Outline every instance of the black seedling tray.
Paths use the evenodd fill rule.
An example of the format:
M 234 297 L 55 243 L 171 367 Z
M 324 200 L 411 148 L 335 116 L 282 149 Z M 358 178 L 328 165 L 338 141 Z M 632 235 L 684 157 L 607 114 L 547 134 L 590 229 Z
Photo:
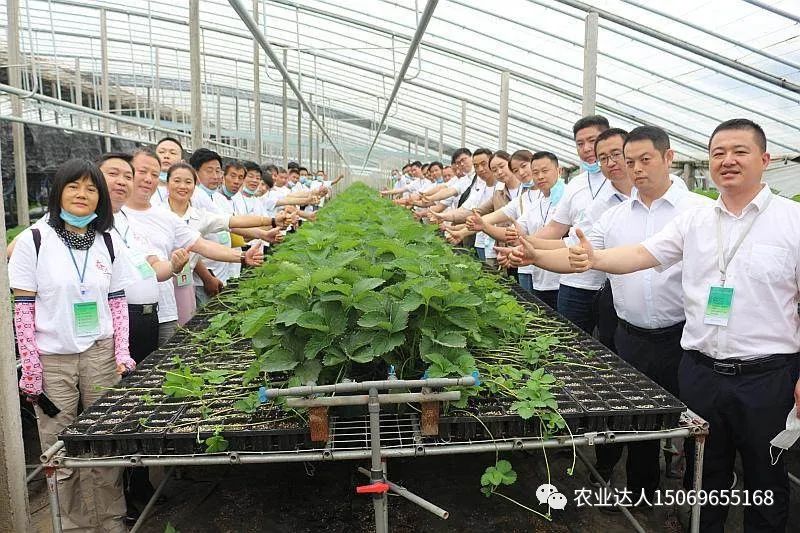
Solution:
M 320 444 L 311 442 L 307 424 L 272 407 L 268 411 L 263 407 L 251 414 L 232 412 L 222 420 L 203 420 L 195 404 L 166 396 L 161 389 L 165 370 L 177 368 L 171 359 L 176 355 L 189 364 L 201 362 L 194 349 L 196 341 L 188 332 L 204 330 L 208 323 L 208 317 L 219 304 L 214 299 L 205 310 L 205 314 L 196 316 L 166 345 L 149 356 L 114 390 L 110 391 L 85 411 L 61 435 L 69 455 L 109 456 L 131 454 L 189 454 L 205 452 L 205 442 L 219 426 L 230 450 L 249 452 L 288 451 L 319 448 Z M 557 361 L 547 365 L 547 371 L 556 377 L 560 386 L 552 389 L 571 434 L 610 431 L 650 431 L 676 427 L 685 406 L 665 390 L 516 284 L 509 283 L 509 289 L 523 305 L 530 306 L 559 323 L 559 333 L 569 337 L 574 350 L 557 351 Z M 525 420 L 510 411 L 510 405 L 490 398 L 471 398 L 468 408 L 473 417 L 445 410 L 440 418 L 440 439 L 460 441 L 539 436 L 541 431 L 538 419 Z M 233 361 L 225 354 L 201 359 L 205 369 L 247 367 L 256 355 L 250 351 Z M 231 391 L 256 388 L 242 386 L 240 377 L 230 377 L 224 385 Z M 364 418 L 361 413 L 354 414 L 354 418 Z M 207 401 L 215 406 L 214 398 Z

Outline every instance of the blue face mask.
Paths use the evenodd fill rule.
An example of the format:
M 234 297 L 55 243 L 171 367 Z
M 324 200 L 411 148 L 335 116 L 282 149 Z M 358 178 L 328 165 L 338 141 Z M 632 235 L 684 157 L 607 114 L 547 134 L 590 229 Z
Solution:
M 295 186 L 294 182 L 290 181 L 288 183 L 287 181 L 287 186 L 290 190 L 291 189 Z
M 220 191 L 225 197 L 229 199 L 233 197 L 235 193 L 228 190 L 226 186 L 223 184 L 220 190 Z
M 589 164 L 584 161 L 580 161 L 580 166 L 583 171 L 590 173 L 595 174 L 600 172 L 600 166 L 599 162 L 595 161 L 596 162 Z
M 308 182 L 307 178 L 305 177 L 301 177 L 300 180 L 299 180 L 302 185 L 306 185 Z
M 441 184 L 444 183 L 444 178 L 440 177 L 441 178 L 437 178 L 436 181 L 437 184 Z
M 522 182 L 520 185 L 520 190 L 523 192 L 533 188 L 533 183 L 532 181 L 530 182 Z
M 207 187 L 201 183 L 199 181 L 197 184 L 200 188 L 202 190 L 206 192 L 209 196 L 213 196 L 213 195 L 216 191 Z
M 562 197 L 565 190 L 565 182 L 560 177 L 553 186 L 550 191 L 550 205 L 556 205 Z
M 70 225 L 81 229 L 87 227 L 91 222 L 97 218 L 97 214 L 94 212 L 88 215 L 82 216 L 77 216 L 61 208 L 60 214 L 60 218 L 66 223 Z
M 167 181 L 167 172 L 162 170 L 159 175 L 159 181 L 163 183 L 166 183 Z
M 252 190 L 244 186 L 242 190 L 243 193 L 248 196 L 254 196 L 256 192 L 255 190 Z

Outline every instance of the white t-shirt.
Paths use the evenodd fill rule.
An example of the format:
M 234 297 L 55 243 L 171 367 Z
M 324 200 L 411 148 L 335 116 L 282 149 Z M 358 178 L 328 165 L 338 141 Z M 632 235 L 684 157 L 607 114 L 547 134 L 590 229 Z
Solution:
M 151 196 L 150 201 L 151 206 L 156 207 L 168 203 L 168 193 L 167 186 L 160 181 L 153 195 Z
M 213 200 L 213 194 L 210 194 L 203 189 L 202 189 L 198 183 L 193 193 L 191 200 L 191 205 L 199 209 L 214 211 L 215 207 Z
M 136 210 L 123 206 L 122 211 L 127 215 L 129 223 L 140 232 L 147 236 L 148 241 L 157 252 L 159 259 L 166 260 L 170 258 L 172 251 L 181 248 L 188 248 L 194 245 L 201 236 L 198 232 L 190 228 L 173 213 L 161 207 L 157 208 L 151 207 L 145 210 Z M 160 323 L 176 320 L 178 316 L 172 279 L 159 283 L 159 309 L 158 314 Z
M 233 276 L 236 271 L 233 264 L 229 263 L 205 259 L 204 262 L 207 268 L 213 272 L 215 276 L 224 284 Z M 228 217 L 228 218 L 234 214 L 232 201 L 218 191 L 213 196 L 212 200 L 214 205 L 214 209 L 209 211 Z M 231 236 L 229 231 L 220 231 L 215 233 L 209 233 L 202 236 L 207 239 L 218 243 L 227 247 L 231 247 Z
M 635 188 L 630 199 L 606 211 L 594 225 L 588 238 L 597 250 L 641 243 L 661 230 L 683 212 L 714 204 L 712 200 L 692 192 L 674 182 L 662 197 L 653 201 L 649 209 L 641 202 Z M 660 272 L 650 269 L 624 275 L 609 275 L 613 291 L 614 303 L 618 316 L 627 322 L 641 328 L 652 329 L 669 327 L 685 320 L 682 285 L 682 263 L 679 262 Z
M 503 183 L 497 182 L 489 187 L 483 179 L 478 178 L 475 183 L 469 196 L 461 207 L 467 209 L 471 209 L 476 208 L 492 198 L 495 190 L 502 190 Z M 486 233 L 482 232 L 478 232 L 475 237 L 475 248 L 485 248 Z
M 135 280 L 126 290 L 126 299 L 129 304 L 152 304 L 157 302 L 159 298 L 159 288 L 156 275 L 147 261 L 147 257 L 154 256 L 159 257 L 159 252 L 149 242 L 140 228 L 136 227 L 136 221 L 130 221 L 124 211 L 120 210 L 114 214 L 114 226 L 112 230 L 120 239 L 129 252 L 124 257 L 129 260 L 132 271 L 136 273 Z
M 222 215 L 195 208 L 191 204 L 183 215 L 176 215 L 192 229 L 203 235 L 216 233 L 229 230 L 229 223 L 230 217 L 226 215 Z M 188 264 L 190 272 L 194 272 L 195 267 L 202 256 L 191 251 Z M 203 286 L 202 282 L 198 276 L 193 274 L 193 285 L 198 286 Z
M 289 188 L 285 186 L 281 187 L 275 186 L 266 194 L 261 197 L 263 213 L 267 216 L 274 217 L 276 212 L 278 209 L 276 203 L 290 194 Z
M 570 226 L 574 229 L 579 228 L 587 235 L 591 229 L 592 221 L 598 219 L 605 209 L 612 206 L 608 201 L 611 196 L 618 193 L 611 183 L 601 173 L 591 174 L 585 172 L 573 178 L 566 186 L 563 195 L 552 218 L 556 222 Z M 572 287 L 590 290 L 599 290 L 606 278 L 605 273 L 593 270 L 579 273 L 561 275 L 561 284 Z
M 108 299 L 108 294 L 124 290 L 136 281 L 136 273 L 131 271 L 126 248 L 115 233 L 111 233 L 115 258 L 112 265 L 111 257 L 102 235 L 97 234 L 94 242 L 88 251 L 70 250 L 48 224 L 36 224 L 41 234 L 41 245 L 38 258 L 30 227 L 20 234 L 9 262 L 8 269 L 11 288 L 36 292 L 35 307 L 35 336 L 37 345 L 41 354 L 75 354 L 82 353 L 93 345 L 96 340 L 113 338 L 113 324 Z M 99 331 L 95 334 L 79 337 L 75 332 L 74 303 L 97 302 Z M 86 263 L 83 283 L 87 293 L 81 296 L 79 272 Z

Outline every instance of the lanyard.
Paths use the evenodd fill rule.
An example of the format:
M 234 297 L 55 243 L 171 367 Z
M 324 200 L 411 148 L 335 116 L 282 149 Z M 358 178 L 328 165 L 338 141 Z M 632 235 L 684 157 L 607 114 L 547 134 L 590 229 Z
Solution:
M 128 218 L 124 211 L 121 210 L 119 211 L 125 219 L 126 228 L 124 234 L 120 233 L 118 228 L 116 227 L 116 223 L 113 227 L 114 229 L 121 238 L 127 247 L 130 248 L 128 244 L 127 238 L 130 228 Z M 73 260 L 74 262 L 74 257 Z M 76 267 L 77 269 L 77 264 Z
M 83 266 L 82 270 L 79 270 L 74 254 L 71 248 L 67 245 L 68 250 L 70 254 L 74 267 L 79 278 L 80 284 L 80 291 L 82 295 L 87 291 L 84 285 L 85 274 L 88 262 L 88 258 L 90 250 L 86 250 Z
M 600 192 L 607 181 L 608 180 L 604 177 L 603 181 L 597 191 L 598 192 L 594 192 L 592 189 L 591 179 L 589 174 L 587 174 L 587 177 L 588 185 L 592 199 L 593 200 L 597 197 Z
M 722 231 L 721 212 L 717 212 L 717 239 L 718 265 L 721 276 L 721 284 L 724 288 L 725 284 L 727 269 L 730 263 L 737 252 L 741 244 L 752 228 L 756 220 L 767 208 L 772 198 L 772 194 L 770 194 L 765 201 L 763 206 L 753 217 L 744 229 L 726 257 L 724 253 L 722 240 L 723 238 Z
M 551 204 L 549 196 L 548 198 L 548 203 L 547 210 L 543 212 L 543 205 L 544 195 L 540 200 L 539 205 L 540 213 L 540 217 L 542 221 L 542 228 L 546 225 L 547 218 L 549 215 Z

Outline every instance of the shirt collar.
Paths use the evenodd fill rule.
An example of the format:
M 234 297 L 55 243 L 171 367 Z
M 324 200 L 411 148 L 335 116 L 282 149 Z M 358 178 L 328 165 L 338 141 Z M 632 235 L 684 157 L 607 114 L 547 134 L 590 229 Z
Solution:
M 686 190 L 674 181 L 672 181 L 670 186 L 664 195 L 654 201 L 654 203 L 659 200 L 663 200 L 675 207 Z M 630 200 L 631 198 L 631 206 L 634 207 L 637 203 L 645 207 L 642 201 L 640 199 L 637 187 L 633 187 L 631 193 Z
M 723 212 L 734 218 L 740 218 L 750 211 L 754 210 L 761 211 L 763 210 L 768 200 L 773 194 L 768 185 L 762 183 L 762 188 L 759 192 L 745 207 L 742 211 L 742 214 L 738 217 L 729 211 L 723 201 L 721 193 L 715 203 L 715 210 Z

